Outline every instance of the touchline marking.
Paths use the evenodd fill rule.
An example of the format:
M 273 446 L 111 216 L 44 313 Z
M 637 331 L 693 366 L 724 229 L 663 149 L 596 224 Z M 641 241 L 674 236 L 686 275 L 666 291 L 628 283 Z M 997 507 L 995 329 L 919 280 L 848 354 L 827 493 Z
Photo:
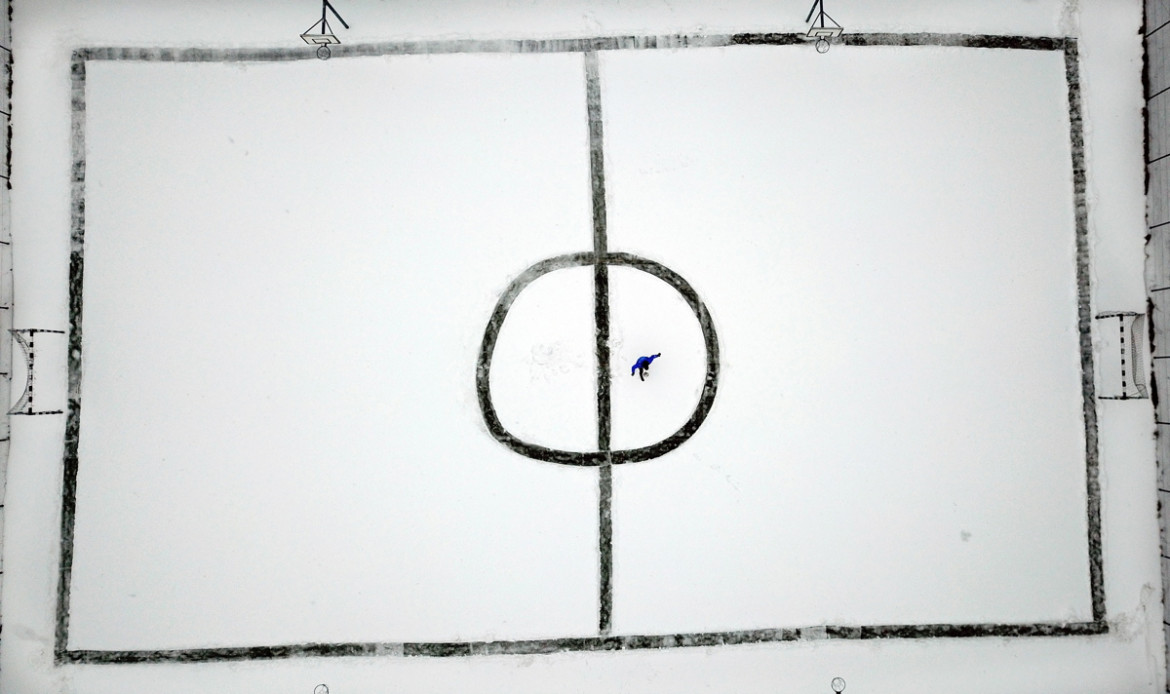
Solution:
M 810 51 L 815 49 L 805 33 L 776 32 L 705 35 L 640 35 L 533 40 L 455 40 L 409 41 L 366 44 L 343 44 L 332 47 L 332 57 L 487 53 L 564 53 L 621 50 L 668 50 L 769 45 L 807 45 Z M 296 61 L 317 59 L 314 53 L 301 47 L 253 49 L 102 47 L 87 47 L 74 51 L 74 61 L 103 60 L 182 62 Z M 856 33 L 841 35 L 835 46 L 922 46 L 1051 51 L 1059 51 L 1076 42 L 1076 38 L 966 34 L 907 33 Z
M 608 250 L 603 217 L 594 208 L 594 250 L 554 257 L 531 266 L 512 281 L 499 300 L 485 330 L 476 371 L 480 407 L 491 435 L 515 452 L 535 460 L 605 469 L 656 458 L 683 444 L 703 422 L 713 402 L 718 377 L 718 342 L 708 310 L 682 276 L 653 260 Z M 76 513 L 81 403 L 85 196 L 86 61 L 203 62 L 229 63 L 316 60 L 315 54 L 302 48 L 234 49 L 99 47 L 74 50 L 72 66 L 72 227 L 69 274 L 68 402 L 63 463 L 61 542 L 54 652 L 56 663 L 129 663 L 261 660 L 295 657 L 394 656 L 445 657 L 578 651 L 609 651 L 835 639 L 1021 637 L 1082 636 L 1108 633 L 1102 567 L 1096 413 L 1090 333 L 1087 222 L 1084 145 L 1076 38 L 915 33 L 903 34 L 843 34 L 837 46 L 910 46 L 1063 52 L 1068 89 L 1074 192 L 1077 276 L 1086 460 L 1089 574 L 1092 603 L 1092 620 L 1033 624 L 959 624 L 828 626 L 654 635 L 605 635 L 606 616 L 599 614 L 600 635 L 539 640 L 304 644 L 185 649 L 101 650 L 69 648 L 70 599 Z M 533 280 L 556 269 L 591 265 L 608 279 L 608 265 L 622 265 L 657 276 L 681 294 L 699 320 L 707 346 L 707 376 L 699 403 L 687 424 L 661 442 L 642 448 L 612 451 L 602 435 L 602 401 L 599 397 L 599 451 L 581 453 L 555 450 L 518 440 L 499 423 L 487 387 L 492 353 L 501 326 L 514 299 Z M 717 35 L 618 36 L 572 39 L 419 41 L 337 46 L 333 58 L 469 53 L 587 53 L 587 90 L 590 79 L 588 64 L 602 51 L 703 49 L 745 46 L 812 46 L 803 33 L 744 33 Z M 604 178 L 594 181 L 594 205 L 604 204 Z M 603 310 L 608 329 L 608 299 Z M 595 112 L 600 127 L 600 101 Z
M 314 643 L 271 646 L 154 650 L 105 650 L 83 649 L 67 651 L 58 659 L 58 663 L 111 664 L 176 662 L 187 663 L 284 659 L 296 657 L 353 657 L 357 656 L 438 657 L 464 657 L 490 655 L 533 655 L 574 652 L 627 651 L 678 648 L 729 646 L 778 642 L 910 638 L 1048 637 L 1095 635 L 1109 632 L 1105 622 L 1071 622 L 1055 624 L 986 624 L 838 626 L 646 635 L 579 637 L 538 640 L 452 642 L 391 642 L 320 644 Z

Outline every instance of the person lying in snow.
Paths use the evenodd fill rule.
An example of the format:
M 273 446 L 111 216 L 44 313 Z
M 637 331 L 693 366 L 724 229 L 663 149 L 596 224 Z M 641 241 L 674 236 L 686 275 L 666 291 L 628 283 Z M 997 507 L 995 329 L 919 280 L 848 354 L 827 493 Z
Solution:
M 644 356 L 640 357 L 630 371 L 632 377 L 636 371 L 638 373 L 640 380 L 644 381 L 650 367 L 651 362 L 662 355 L 659 353 L 648 357 Z

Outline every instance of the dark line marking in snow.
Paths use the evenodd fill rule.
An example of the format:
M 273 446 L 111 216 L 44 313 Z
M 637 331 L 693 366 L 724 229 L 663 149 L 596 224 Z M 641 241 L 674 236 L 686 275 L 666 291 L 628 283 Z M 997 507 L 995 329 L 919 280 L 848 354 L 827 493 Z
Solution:
M 1078 47 L 1075 39 L 1068 39 L 1064 46 L 1074 190 L 1074 205 L 1076 229 L 1076 258 L 1078 314 L 1082 375 L 1082 408 L 1085 431 L 1086 480 L 1090 583 L 1093 621 L 1103 621 L 1106 615 L 1101 528 L 1101 495 L 1099 477 L 1098 425 L 1095 402 L 1096 398 L 1091 332 L 1090 288 L 1087 195 L 1087 185 L 1083 118 L 1082 113 Z
M 64 436 L 63 491 L 61 522 L 61 543 L 54 653 L 58 663 L 67 658 L 77 488 L 80 421 L 80 392 L 82 376 L 82 303 L 85 215 L 85 117 L 86 113 L 85 90 L 86 65 L 84 59 L 75 52 L 71 68 L 71 101 L 73 114 L 71 128 L 73 158 L 71 184 L 72 228 L 69 273 L 69 312 L 70 326 L 67 357 L 68 383 L 67 389 L 68 409 Z
M 737 33 L 713 35 L 694 35 L 620 36 L 532 40 L 478 40 L 470 39 L 392 42 L 369 44 L 344 44 L 331 47 L 332 58 L 374 56 L 485 53 L 561 53 L 624 50 L 668 50 L 770 45 L 774 46 L 807 45 L 809 50 L 815 50 L 812 43 L 804 33 Z M 302 48 L 224 49 L 202 48 L 88 47 L 75 50 L 75 60 L 187 62 L 293 61 L 317 59 L 315 52 Z M 837 41 L 844 46 L 917 46 L 1054 51 L 1062 50 L 1075 39 L 1059 37 L 1004 36 L 972 34 L 910 33 L 858 33 L 842 35 Z
M 608 267 L 603 260 L 607 252 L 607 226 L 604 169 L 604 152 L 598 53 L 590 51 L 584 54 L 587 117 L 589 135 L 592 217 L 594 237 L 595 341 L 598 451 L 609 453 L 611 449 L 611 402 L 609 282 Z M 612 458 L 607 454 L 599 466 L 598 544 L 599 548 L 599 606 L 598 629 L 601 635 L 610 633 L 613 598 L 612 567 Z
M 499 300 L 485 331 L 477 369 L 477 388 L 481 410 L 490 433 L 502 444 L 525 457 L 560 464 L 580 466 L 600 466 L 608 462 L 613 465 L 640 462 L 659 457 L 680 446 L 695 433 L 711 409 L 717 388 L 719 347 L 711 316 L 693 288 L 679 275 L 660 263 L 626 253 L 607 252 L 599 261 L 606 265 L 627 266 L 655 276 L 673 286 L 691 308 L 699 322 L 707 347 L 707 368 L 703 389 L 698 403 L 689 420 L 670 436 L 654 444 L 640 448 L 609 451 L 578 452 L 553 449 L 522 441 L 509 432 L 501 423 L 494 409 L 489 390 L 491 361 L 500 330 L 514 300 L 527 286 L 541 276 L 560 269 L 594 264 L 598 259 L 593 251 L 563 255 L 540 261 L 522 272 L 506 289 Z
M 411 642 L 314 644 L 292 644 L 279 646 L 127 651 L 115 650 L 73 650 L 65 653 L 62 662 L 91 664 L 108 663 L 212 662 L 285 659 L 296 657 L 387 656 L 412 657 L 464 657 L 486 655 L 531 655 L 570 652 L 623 651 L 676 648 L 726 646 L 777 642 L 909 638 L 1050 637 L 1094 635 L 1108 633 L 1108 624 L 1104 622 L 1069 622 L 1045 624 L 996 624 L 839 626 L 647 635 L 607 636 L 537 640 L 415 643 Z

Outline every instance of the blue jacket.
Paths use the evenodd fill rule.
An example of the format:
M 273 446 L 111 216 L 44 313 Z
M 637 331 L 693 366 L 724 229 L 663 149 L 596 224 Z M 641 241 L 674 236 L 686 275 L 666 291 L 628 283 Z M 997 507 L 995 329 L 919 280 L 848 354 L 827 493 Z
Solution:
M 648 368 L 653 360 L 661 356 L 661 353 L 648 356 L 643 356 L 639 358 L 631 369 L 631 375 L 634 375 L 635 372 L 640 369 L 648 369 Z

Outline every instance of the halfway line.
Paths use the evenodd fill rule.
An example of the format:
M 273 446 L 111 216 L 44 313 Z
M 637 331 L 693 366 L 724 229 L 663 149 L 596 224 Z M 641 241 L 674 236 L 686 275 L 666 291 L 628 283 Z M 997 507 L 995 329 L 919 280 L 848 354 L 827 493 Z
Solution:
M 612 460 L 609 454 L 611 447 L 611 387 L 609 339 L 610 330 L 608 268 L 605 258 L 607 251 L 603 140 L 598 56 L 595 51 L 584 52 L 587 111 L 588 116 L 594 247 L 595 315 L 595 350 L 597 362 L 597 397 L 598 451 L 606 455 L 599 467 L 599 634 L 606 635 L 610 633 L 612 606 Z

